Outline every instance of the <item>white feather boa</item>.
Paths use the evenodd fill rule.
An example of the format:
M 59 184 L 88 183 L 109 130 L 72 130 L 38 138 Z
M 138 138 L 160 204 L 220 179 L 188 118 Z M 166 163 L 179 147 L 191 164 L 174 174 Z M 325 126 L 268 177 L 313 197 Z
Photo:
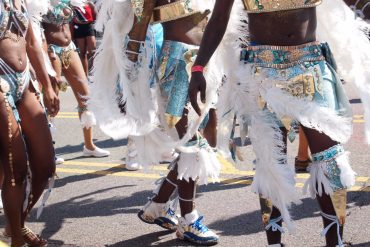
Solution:
M 127 138 L 130 135 L 142 135 L 147 134 L 154 130 L 157 126 L 156 117 L 156 107 L 153 93 L 149 86 L 151 71 L 149 68 L 150 58 L 149 56 L 144 55 L 136 79 L 132 81 L 128 76 L 128 72 L 131 72 L 135 65 L 128 59 L 126 53 L 123 51 L 125 38 L 131 29 L 133 23 L 134 17 L 130 1 L 112 1 L 108 0 L 102 4 L 101 14 L 103 20 L 98 22 L 101 27 L 105 26 L 104 36 L 101 45 L 98 49 L 97 55 L 94 62 L 93 75 L 93 82 L 90 86 L 89 108 L 95 113 L 98 123 L 104 132 L 115 139 Z M 126 113 L 123 115 L 118 107 L 118 103 L 126 103 Z M 144 54 L 151 54 L 150 45 L 145 46 Z M 117 91 L 119 86 L 122 98 L 118 99 Z M 104 16 L 103 10 L 108 12 L 109 18 Z
M 341 0 L 326 0 L 317 8 L 318 26 L 317 32 L 319 40 L 328 42 L 334 54 L 338 67 L 339 74 L 349 83 L 354 83 L 362 100 L 365 112 L 365 130 L 368 144 L 370 144 L 370 58 L 370 43 L 367 36 L 362 30 L 362 28 L 370 25 L 359 18 L 355 19 L 355 16 L 351 9 Z
M 42 16 L 46 14 L 48 10 L 48 6 L 50 5 L 50 1 L 48 0 L 28 0 L 27 3 L 27 8 L 30 18 L 32 24 L 32 28 L 36 39 L 41 48 L 43 45 L 43 39 L 44 35 L 43 33 L 43 29 L 41 26 Z M 54 76 L 57 74 L 56 73 L 51 64 L 51 62 L 48 56 L 44 50 L 42 49 L 43 56 L 45 65 L 47 71 L 50 76 Z
M 42 16 L 46 14 L 48 10 L 48 6 L 50 5 L 50 0 L 27 0 L 27 9 L 30 17 L 36 19 L 37 21 L 41 21 L 42 20 Z

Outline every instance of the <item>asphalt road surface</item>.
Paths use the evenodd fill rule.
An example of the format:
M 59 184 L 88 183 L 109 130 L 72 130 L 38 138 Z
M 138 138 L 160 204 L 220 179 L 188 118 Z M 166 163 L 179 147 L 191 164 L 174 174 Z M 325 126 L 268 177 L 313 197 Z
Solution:
M 75 107 L 76 102 L 70 89 L 61 95 L 62 108 L 56 120 L 57 129 L 55 146 L 57 154 L 67 161 L 57 167 L 58 178 L 47 205 L 41 217 L 36 219 L 36 209 L 31 214 L 28 226 L 50 241 L 49 246 L 104 246 L 121 247 L 170 246 L 189 246 L 187 243 L 177 240 L 174 233 L 165 231 L 154 225 L 148 225 L 138 220 L 136 214 L 152 194 L 155 180 L 166 173 L 166 165 L 155 166 L 154 170 L 133 172 L 124 169 L 126 149 L 126 141 L 113 141 L 95 128 L 94 133 L 95 143 L 100 147 L 111 151 L 111 157 L 97 159 L 82 157 L 83 137 Z M 198 211 L 205 215 L 205 224 L 220 235 L 220 246 L 261 247 L 267 244 L 260 219 L 258 196 L 252 193 L 250 187 L 254 172 L 252 163 L 254 156 L 249 146 L 247 160 L 234 165 L 223 160 L 221 183 L 199 187 L 196 202 Z M 364 144 L 363 127 L 364 127 L 361 102 L 353 91 L 350 85 L 346 85 L 354 110 L 354 134 L 347 147 L 351 153 L 351 162 L 358 175 L 356 186 L 349 192 L 348 203 L 348 215 L 344 239 L 355 246 L 370 246 L 370 171 L 369 167 L 370 149 Z M 324 240 L 320 235 L 322 225 L 317 203 L 306 195 L 301 195 L 302 204 L 293 206 L 291 210 L 298 231 L 294 234 L 284 234 L 283 239 L 287 246 L 324 246 Z M 291 166 L 297 150 L 297 141 L 289 146 L 289 159 Z M 297 178 L 297 191 L 301 189 L 309 174 L 300 174 Z M 0 221 L 2 228 L 5 223 L 4 215 L 0 215 Z

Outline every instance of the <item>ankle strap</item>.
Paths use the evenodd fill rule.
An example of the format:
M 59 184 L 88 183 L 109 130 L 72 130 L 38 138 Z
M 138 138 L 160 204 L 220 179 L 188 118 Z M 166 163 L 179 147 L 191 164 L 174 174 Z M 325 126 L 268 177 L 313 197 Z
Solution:
M 333 222 L 329 224 L 329 225 L 325 227 L 321 233 L 321 236 L 325 236 L 331 227 L 335 225 L 335 224 L 337 225 L 337 229 L 338 243 L 337 247 L 345 247 L 345 246 L 341 238 L 340 231 L 340 224 L 338 219 L 337 216 L 330 215 L 323 212 L 321 212 L 322 217 L 323 217 Z
M 277 223 L 282 220 L 282 216 L 279 217 L 274 219 L 271 219 L 270 218 L 268 226 L 267 224 L 265 228 L 266 231 L 270 230 L 271 227 L 271 231 L 276 232 L 276 231 L 280 231 L 281 233 L 285 233 L 284 229 L 279 225 Z
M 194 201 L 193 197 L 192 199 L 186 199 L 179 197 L 178 198 L 179 200 L 187 202 L 193 202 Z

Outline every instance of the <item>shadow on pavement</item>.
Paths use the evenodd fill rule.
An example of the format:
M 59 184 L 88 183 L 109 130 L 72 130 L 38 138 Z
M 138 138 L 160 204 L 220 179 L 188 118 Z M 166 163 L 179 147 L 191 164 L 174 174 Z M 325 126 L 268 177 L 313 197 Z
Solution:
M 369 247 L 370 246 L 370 242 L 365 242 L 367 243 L 353 244 L 355 245 L 350 244 L 351 247 Z
M 104 140 L 102 141 L 98 141 L 94 139 L 94 144 L 95 144 L 99 147 L 104 149 L 107 148 L 111 148 L 122 147 L 127 145 L 127 140 L 120 140 L 116 141 L 111 139 Z M 82 153 L 83 147 L 84 144 L 82 143 L 78 145 L 67 145 L 63 147 L 56 148 L 55 151 L 57 155 L 69 154 L 74 153 Z
M 110 245 L 105 245 L 108 247 L 128 247 L 149 246 L 173 247 L 178 246 L 195 246 L 183 241 L 179 240 L 173 237 L 175 236 L 173 232 L 169 231 L 158 231 L 160 232 L 155 232 L 148 234 L 142 235 L 132 239 L 126 240 Z M 167 238 L 170 240 L 166 241 L 166 239 Z
M 137 185 L 125 185 L 123 186 L 118 186 L 96 191 L 75 197 L 65 201 L 48 206 L 38 220 L 35 219 L 35 209 L 32 213 L 32 216 L 30 222 L 44 222 L 44 228 L 41 234 L 44 238 L 49 239 L 62 228 L 63 224 L 69 219 L 78 218 L 101 217 L 122 214 L 136 214 L 147 198 L 151 191 L 144 191 L 135 193 L 131 196 L 123 198 L 124 197 L 116 197 L 99 200 L 89 199 L 84 199 L 84 198 L 109 191 L 110 190 L 120 189 Z
M 211 224 L 209 224 L 209 228 L 212 229 L 225 236 L 232 236 L 247 235 L 257 233 L 263 231 L 263 226 L 261 220 L 261 214 L 259 210 L 244 214 L 225 220 L 216 221 Z M 300 220 L 306 218 L 319 217 L 319 207 L 317 201 L 313 199 L 308 198 L 304 198 L 301 204 L 293 205 L 290 211 L 292 216 L 293 220 Z M 348 195 L 348 208 L 353 208 L 358 207 L 365 206 L 370 204 L 370 193 L 364 192 L 349 192 Z M 318 228 L 318 230 L 321 231 L 321 224 Z M 248 207 L 248 204 L 245 205 Z
M 31 222 L 41 222 L 45 225 L 41 235 L 47 239 L 52 239 L 52 236 L 60 230 L 65 222 L 69 219 L 77 218 L 100 217 L 123 214 L 136 214 L 141 206 L 147 201 L 147 197 L 153 194 L 150 190 L 141 191 L 125 197 L 113 197 L 99 200 L 98 195 L 109 191 L 129 187 L 138 186 L 136 183 L 130 185 L 118 186 L 112 187 L 73 197 L 65 201 L 47 206 L 43 214 L 39 220 L 35 220 L 36 209 L 32 213 Z M 208 225 L 210 229 L 217 231 L 222 236 L 234 236 L 254 234 L 263 231 L 260 210 L 245 213 L 232 218 L 216 221 Z M 154 244 L 157 246 L 189 246 L 182 242 L 172 238 L 168 241 L 163 243 L 163 237 L 170 232 L 156 232 L 120 242 L 109 246 L 150 246 Z M 291 213 L 294 220 L 298 220 L 313 217 L 319 217 L 319 208 L 316 200 L 308 198 L 304 198 L 301 204 L 292 206 Z M 350 210 L 357 207 L 365 206 L 370 204 L 370 193 L 362 192 L 348 192 L 348 202 Z M 244 184 L 210 184 L 206 186 L 199 187 L 199 196 L 206 192 L 235 189 L 249 186 Z M 71 176 L 56 180 L 56 187 L 60 187 L 73 182 L 104 176 L 92 173 L 88 174 Z M 51 244 L 64 244 L 59 240 L 51 240 Z M 357 247 L 364 246 L 370 246 L 368 242 L 358 245 L 352 245 Z M 0 224 L 6 223 L 3 214 L 0 218 Z M 113 172 L 118 168 L 114 167 L 106 170 Z M 248 205 L 246 202 L 240 201 L 240 203 L 244 203 L 247 209 Z M 317 229 L 321 231 L 321 224 Z M 87 198 L 94 196 L 96 198 Z
M 113 174 L 117 172 L 127 171 L 121 166 L 123 165 L 119 165 L 117 166 L 108 168 L 108 169 L 96 171 L 93 171 L 89 173 L 73 175 L 62 178 L 56 179 L 55 183 L 54 188 L 57 188 L 62 187 L 70 183 L 76 182 L 80 182 L 86 180 L 93 179 L 105 176 L 108 176 L 109 174 Z

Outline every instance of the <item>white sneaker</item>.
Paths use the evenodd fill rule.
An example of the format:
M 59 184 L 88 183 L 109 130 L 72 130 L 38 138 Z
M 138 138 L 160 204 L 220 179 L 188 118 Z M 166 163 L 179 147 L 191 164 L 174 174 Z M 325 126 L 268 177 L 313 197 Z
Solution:
M 170 202 L 166 203 L 157 203 L 150 200 L 143 208 L 140 212 L 139 210 L 138 217 L 144 222 L 150 224 L 156 224 L 161 227 L 168 230 L 172 230 L 175 231 L 178 223 L 178 221 L 177 217 L 171 207 L 171 203 Z
M 138 155 L 136 150 L 134 150 L 130 152 L 128 150 L 128 153 L 125 159 L 126 163 L 125 168 L 130 171 L 136 171 L 142 169 L 141 165 L 138 163 L 138 159 L 137 155 Z
M 64 163 L 66 161 L 62 158 L 57 156 L 56 155 L 55 160 L 56 165 L 59 165 Z
M 177 229 L 176 236 L 180 239 L 188 241 L 197 245 L 214 245 L 218 243 L 219 237 L 212 231 L 207 228 L 202 222 L 204 216 L 199 216 L 197 210 L 193 210 L 191 213 L 187 214 L 183 217 L 179 218 L 178 226 Z
M 110 152 L 106 150 L 104 150 L 95 146 L 95 148 L 96 149 L 92 150 L 87 149 L 84 145 L 83 152 L 83 156 L 86 157 L 105 157 L 110 155 Z

